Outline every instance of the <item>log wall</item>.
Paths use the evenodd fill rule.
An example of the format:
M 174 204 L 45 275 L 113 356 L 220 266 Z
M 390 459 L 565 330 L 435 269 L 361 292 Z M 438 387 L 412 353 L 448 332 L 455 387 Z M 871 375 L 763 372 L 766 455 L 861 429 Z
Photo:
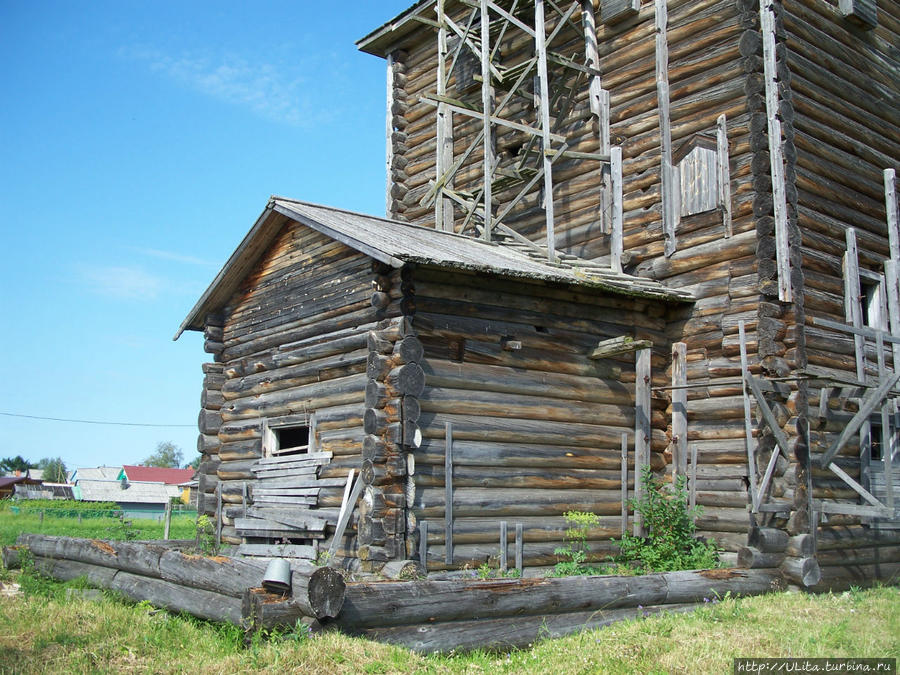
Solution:
M 726 238 L 722 213 L 715 211 L 682 218 L 675 232 L 675 253 L 666 256 L 662 224 L 660 106 L 657 89 L 654 3 L 643 3 L 638 15 L 611 25 L 604 24 L 597 7 L 597 33 L 602 87 L 610 92 L 611 143 L 622 146 L 624 183 L 624 260 L 627 271 L 695 292 L 699 302 L 670 316 L 663 342 L 686 342 L 688 383 L 709 385 L 688 390 L 688 445 L 697 445 L 701 480 L 697 502 L 706 508 L 699 524 L 704 534 L 716 536 L 727 549 L 737 550 L 749 525 L 746 512 L 748 476 L 740 388 L 732 383 L 740 374 L 738 320 L 746 322 L 751 369 L 761 372 L 757 346 L 762 338 L 765 359 L 782 358 L 793 345 L 783 326 L 785 309 L 762 296 L 774 277 L 772 238 L 757 241 L 773 225 L 764 108 L 758 10 L 753 2 L 737 0 L 668 1 L 667 41 L 671 143 L 676 150 L 698 132 L 715 133 L 718 117 L 725 115 L 729 148 L 732 236 Z M 393 215 L 420 225 L 433 226 L 433 207 L 419 204 L 435 174 L 435 108 L 418 98 L 435 90 L 436 40 L 432 29 L 425 29 L 398 53 L 403 86 L 394 89 L 405 102 L 393 110 L 402 117 L 404 146 L 393 148 L 408 160 L 401 176 L 404 198 L 394 202 Z M 603 259 L 609 252 L 608 236 L 602 233 L 599 163 L 586 160 L 561 160 L 554 165 L 556 249 L 591 259 Z M 573 150 L 597 152 L 597 122 L 589 110 L 586 80 L 565 74 L 566 87 L 577 93 L 567 117 L 554 116 L 558 131 L 577 141 Z M 538 188 L 515 209 L 506 224 L 538 242 L 545 234 Z M 525 138 L 520 131 L 499 130 L 495 147 L 501 168 L 512 164 Z M 458 158 L 481 128 L 478 120 L 464 122 L 454 113 L 454 155 Z M 501 65 L 518 63 L 532 55 L 528 41 L 509 37 L 501 46 Z M 471 171 L 462 171 L 453 189 L 474 192 L 480 179 L 481 146 L 470 155 Z M 567 27 L 553 46 L 580 59 L 584 53 L 584 36 Z M 662 387 L 672 382 L 668 354 L 654 367 L 654 385 Z M 527 105 L 512 99 L 509 118 L 526 120 Z M 464 97 L 469 94 L 458 92 L 452 78 L 447 95 Z M 788 489 L 781 478 L 786 467 L 779 465 L 778 492 Z M 498 207 L 516 191 L 494 195 Z M 762 282 L 757 272 L 762 264 L 768 274 Z M 498 84 L 495 101 L 506 93 Z
M 508 521 L 509 561 L 512 557 L 516 522 L 523 524 L 525 566 L 554 565 L 554 548 L 564 545 L 565 511 L 593 511 L 601 520 L 588 536 L 597 560 L 615 550 L 609 538 L 621 536 L 621 436 L 625 432 L 633 449 L 635 422 L 635 353 L 595 361 L 587 357 L 599 340 L 624 334 L 665 344 L 665 306 L 654 301 L 592 294 L 588 292 L 418 268 L 412 276 L 417 309 L 412 324 L 424 350 L 425 387 L 419 399 L 422 445 L 414 451 L 408 479 L 408 546 L 411 557 L 417 557 L 422 520 L 428 521 L 428 570 L 437 570 L 498 563 L 500 555 L 500 521 Z M 662 470 L 667 447 L 665 399 L 653 399 L 650 463 Z M 448 563 L 445 523 L 447 498 L 446 455 L 448 423 L 452 433 L 452 554 Z M 654 367 L 665 368 L 667 346 L 654 350 Z M 633 455 L 629 455 L 629 490 L 633 489 Z
M 890 257 L 885 206 L 883 170 L 896 167 L 900 156 L 900 65 L 896 50 L 900 28 L 900 9 L 895 2 L 877 2 L 878 26 L 866 31 L 842 16 L 836 0 L 784 0 L 782 24 L 788 49 L 790 108 L 786 110 L 792 126 L 798 218 L 801 233 L 805 318 L 797 317 L 805 334 L 806 356 L 810 368 L 851 381 L 858 379 L 853 336 L 813 325 L 814 318 L 846 321 L 842 258 L 847 251 L 847 228 L 855 228 L 860 270 L 883 274 L 883 262 Z M 884 577 L 882 565 L 897 563 L 897 550 L 890 537 L 881 536 L 875 528 L 863 527 L 859 516 L 829 515 L 818 528 L 818 557 L 823 585 L 846 585 L 871 575 Z M 860 504 L 859 496 L 831 472 L 818 467 L 818 460 L 852 416 L 856 404 L 840 396 L 853 392 L 815 387 L 809 393 L 811 498 Z M 861 446 L 854 438 L 835 461 L 853 479 L 866 483 L 867 459 L 860 460 Z M 870 340 L 868 376 L 874 376 L 875 354 Z M 836 555 L 832 548 L 857 548 L 855 555 Z M 889 348 L 885 355 L 890 369 L 892 361 Z
M 215 486 L 220 486 L 222 503 L 221 534 L 224 543 L 262 543 L 290 535 L 296 523 L 327 521 L 326 536 L 334 530 L 349 468 L 360 469 L 368 350 L 366 333 L 380 321 L 400 313 L 400 299 L 391 294 L 391 277 L 374 272 L 369 258 L 304 226 L 294 223 L 286 226 L 219 316 L 207 319 L 207 337 L 216 336 L 214 364 L 207 364 L 201 427 L 203 512 L 215 513 Z M 311 443 L 316 454 L 307 464 L 323 464 L 312 476 L 315 482 L 312 491 L 285 501 L 284 508 L 293 511 L 287 524 L 260 510 L 249 514 L 245 506 L 254 504 L 253 491 L 277 484 L 278 478 L 261 479 L 255 470 L 261 457 L 264 419 L 310 413 L 316 415 Z M 251 517 L 275 520 L 269 536 L 241 537 L 234 520 Z M 352 520 L 342 544 L 344 554 L 356 550 L 356 519 Z M 373 281 L 382 288 L 373 295 Z M 210 410 L 213 399 L 218 409 Z

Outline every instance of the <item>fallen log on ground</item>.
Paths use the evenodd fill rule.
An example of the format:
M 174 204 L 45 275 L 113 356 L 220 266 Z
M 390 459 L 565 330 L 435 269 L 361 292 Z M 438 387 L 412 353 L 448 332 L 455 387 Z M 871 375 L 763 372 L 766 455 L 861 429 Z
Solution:
M 35 558 L 72 561 L 166 582 L 176 588 L 196 589 L 241 600 L 247 588 L 260 587 L 268 561 L 260 559 L 240 559 L 223 556 L 210 557 L 191 554 L 150 543 L 92 540 L 29 534 L 22 534 L 17 541 L 18 548 L 26 547 Z M 339 572 L 327 567 L 319 567 L 300 561 L 292 561 L 292 590 L 289 602 L 296 606 L 298 614 L 318 619 L 337 616 L 343 604 L 345 583 Z M 191 609 L 181 609 L 190 613 Z
M 613 609 L 698 602 L 731 592 L 731 596 L 756 595 L 769 591 L 781 581 L 778 569 L 717 569 L 653 574 L 630 577 L 608 576 L 590 576 L 489 580 L 459 579 L 436 581 L 349 583 L 343 611 L 332 623 L 348 631 L 381 626 L 388 622 L 395 626 L 505 617 L 544 616 L 567 613 L 605 611 Z

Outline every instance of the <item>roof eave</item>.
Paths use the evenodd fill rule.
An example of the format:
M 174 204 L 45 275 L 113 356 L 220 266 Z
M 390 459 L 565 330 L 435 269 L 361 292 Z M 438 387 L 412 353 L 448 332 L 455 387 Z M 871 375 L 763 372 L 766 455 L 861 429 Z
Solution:
M 206 314 L 224 303 L 232 290 L 231 286 L 240 282 L 246 270 L 258 260 L 277 229 L 272 222 L 272 216 L 276 214 L 271 200 L 251 229 L 223 266 L 217 275 L 180 325 L 172 340 L 177 340 L 185 330 L 203 330 Z
M 423 28 L 424 24 L 418 17 L 433 20 L 432 12 L 429 12 L 429 7 L 435 4 L 436 0 L 421 0 L 403 12 L 354 43 L 360 51 L 384 58 L 400 43 L 408 36 Z

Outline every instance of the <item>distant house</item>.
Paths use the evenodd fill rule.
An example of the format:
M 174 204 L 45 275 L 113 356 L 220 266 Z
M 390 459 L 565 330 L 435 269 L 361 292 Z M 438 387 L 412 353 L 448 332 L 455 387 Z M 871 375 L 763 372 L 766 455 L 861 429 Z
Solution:
M 0 477 L 0 499 L 10 498 L 14 494 L 17 485 L 25 486 L 40 485 L 40 481 L 30 478 L 26 474 Z
M 152 467 L 122 466 L 110 467 L 77 468 L 72 476 L 75 498 L 83 501 L 96 502 L 115 502 L 130 517 L 146 517 L 161 516 L 167 503 L 173 498 L 182 499 L 183 489 L 178 485 L 192 477 L 193 470 L 165 469 Z
M 190 485 L 196 473 L 194 469 L 186 469 L 129 465 L 124 465 L 119 475 L 119 480 L 125 479 L 130 483 L 163 483 L 167 489 L 167 493 L 170 498 L 178 498 L 185 504 L 190 504 Z

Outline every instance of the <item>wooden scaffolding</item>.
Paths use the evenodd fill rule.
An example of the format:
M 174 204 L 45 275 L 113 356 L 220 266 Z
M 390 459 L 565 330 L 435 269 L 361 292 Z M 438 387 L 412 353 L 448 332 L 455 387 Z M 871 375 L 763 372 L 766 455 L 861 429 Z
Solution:
M 610 146 L 608 92 L 602 88 L 593 4 L 588 0 L 557 3 L 553 0 L 514 0 L 501 4 L 492 0 L 462 0 L 468 12 L 462 21 L 452 19 L 445 11 L 444 0 L 436 1 L 436 19 L 416 18 L 437 28 L 438 54 L 436 93 L 423 95 L 420 100 L 437 108 L 436 178 L 420 203 L 433 204 L 437 229 L 475 234 L 489 241 L 498 237 L 540 252 L 552 262 L 558 260 L 554 232 L 554 189 L 553 166 L 561 157 L 600 163 L 602 187 L 602 232 L 610 235 L 610 269 L 621 272 L 622 236 L 622 148 Z M 598 152 L 572 152 L 562 126 L 573 108 L 578 92 L 588 90 L 591 114 L 596 120 Z M 506 224 L 511 213 L 536 187 L 540 190 L 546 221 L 546 243 L 542 247 Z M 521 132 L 527 139 L 514 161 L 498 162 L 495 134 L 499 126 Z M 567 27 L 585 36 L 584 64 L 553 49 L 559 34 Z M 479 145 L 483 156 L 477 190 L 469 192 L 454 188 L 454 180 L 473 155 L 477 157 Z M 533 55 L 515 63 L 502 63 L 500 43 L 513 39 L 533 40 Z M 454 128 L 475 118 L 481 127 L 461 153 L 454 152 Z M 471 97 L 464 101 L 448 95 L 452 80 L 458 91 L 464 77 L 479 85 L 480 100 Z M 515 189 L 512 197 L 502 200 L 497 196 Z

